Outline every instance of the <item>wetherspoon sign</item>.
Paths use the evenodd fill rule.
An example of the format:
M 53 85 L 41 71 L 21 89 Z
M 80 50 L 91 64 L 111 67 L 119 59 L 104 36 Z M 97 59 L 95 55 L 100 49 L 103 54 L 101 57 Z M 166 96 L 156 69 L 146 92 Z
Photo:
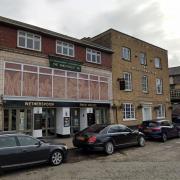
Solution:
M 55 68 L 67 70 L 79 72 L 81 72 L 81 64 L 83 63 L 72 60 L 69 60 L 62 58 L 51 56 L 49 56 L 49 63 L 51 68 Z

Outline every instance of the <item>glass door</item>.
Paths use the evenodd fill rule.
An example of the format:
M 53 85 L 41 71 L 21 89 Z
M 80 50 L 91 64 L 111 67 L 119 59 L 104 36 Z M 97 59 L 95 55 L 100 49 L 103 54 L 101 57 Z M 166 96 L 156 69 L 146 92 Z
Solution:
M 50 108 L 43 108 L 42 111 L 42 117 L 41 124 L 42 132 L 43 136 L 55 136 L 55 132 L 56 126 L 55 121 L 56 123 L 56 109 Z
M 73 134 L 79 131 L 80 131 L 80 108 L 71 108 L 70 112 L 71 120 L 71 134 Z
M 4 131 L 13 131 L 25 133 L 31 134 L 32 132 L 32 118 L 33 120 L 32 114 L 32 110 L 30 109 L 19 109 L 9 108 L 4 110 Z

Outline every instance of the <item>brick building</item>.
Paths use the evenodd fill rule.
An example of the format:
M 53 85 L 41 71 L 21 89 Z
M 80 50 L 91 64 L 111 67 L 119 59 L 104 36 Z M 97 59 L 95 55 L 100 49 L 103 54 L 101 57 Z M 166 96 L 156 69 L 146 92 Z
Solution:
M 86 127 L 94 122 L 99 123 L 105 123 L 109 121 L 111 116 L 110 109 L 112 102 L 112 74 L 111 70 L 112 64 L 112 50 L 106 47 L 67 36 L 41 28 L 2 17 L 0 17 L 0 107 L 0 130 L 5 131 L 14 131 L 32 134 L 37 137 L 42 136 L 48 136 L 57 134 L 68 135 Z
M 92 38 L 86 39 L 104 46 L 113 50 L 112 72 L 113 82 L 112 86 L 113 90 L 113 103 L 114 121 L 120 123 L 132 126 L 139 124 L 142 120 L 159 119 L 171 119 L 171 105 L 169 91 L 168 63 L 168 56 L 167 51 L 163 49 L 138 39 L 115 30 L 110 29 Z
M 180 66 L 176 67 L 173 67 L 169 68 L 169 75 L 170 91 L 172 107 L 172 118 L 174 119 L 178 119 L 176 118 L 180 119 Z

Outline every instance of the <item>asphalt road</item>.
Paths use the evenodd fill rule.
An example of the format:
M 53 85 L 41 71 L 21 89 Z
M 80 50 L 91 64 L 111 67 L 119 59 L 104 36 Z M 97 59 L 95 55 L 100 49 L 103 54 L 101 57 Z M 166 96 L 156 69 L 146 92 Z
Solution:
M 70 154 L 67 163 L 60 165 L 62 166 L 54 167 L 48 166 L 46 165 L 11 171 L 5 172 L 0 178 L 2 180 L 120 180 L 130 180 L 128 179 L 137 180 L 180 180 L 180 139 L 174 139 L 168 141 L 165 143 L 150 141 L 147 142 L 145 147 L 141 148 L 137 147 L 125 148 L 117 150 L 113 155 L 107 156 L 102 153 L 76 151 L 70 152 Z

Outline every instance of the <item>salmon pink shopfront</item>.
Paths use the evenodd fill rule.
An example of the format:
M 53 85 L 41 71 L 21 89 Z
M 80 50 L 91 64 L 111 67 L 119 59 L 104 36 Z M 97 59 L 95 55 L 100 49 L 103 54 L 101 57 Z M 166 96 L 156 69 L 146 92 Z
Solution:
M 48 136 L 57 134 L 66 135 L 72 134 L 94 123 L 104 123 L 109 121 L 109 112 L 112 96 L 112 89 L 111 85 L 112 81 L 111 76 L 106 76 L 89 73 L 84 71 L 78 72 L 40 66 L 19 63 L 9 62 L 4 62 L 4 93 L 3 97 L 4 119 L 3 128 L 4 126 L 4 131 L 14 131 L 28 133 L 38 137 L 43 136 Z

